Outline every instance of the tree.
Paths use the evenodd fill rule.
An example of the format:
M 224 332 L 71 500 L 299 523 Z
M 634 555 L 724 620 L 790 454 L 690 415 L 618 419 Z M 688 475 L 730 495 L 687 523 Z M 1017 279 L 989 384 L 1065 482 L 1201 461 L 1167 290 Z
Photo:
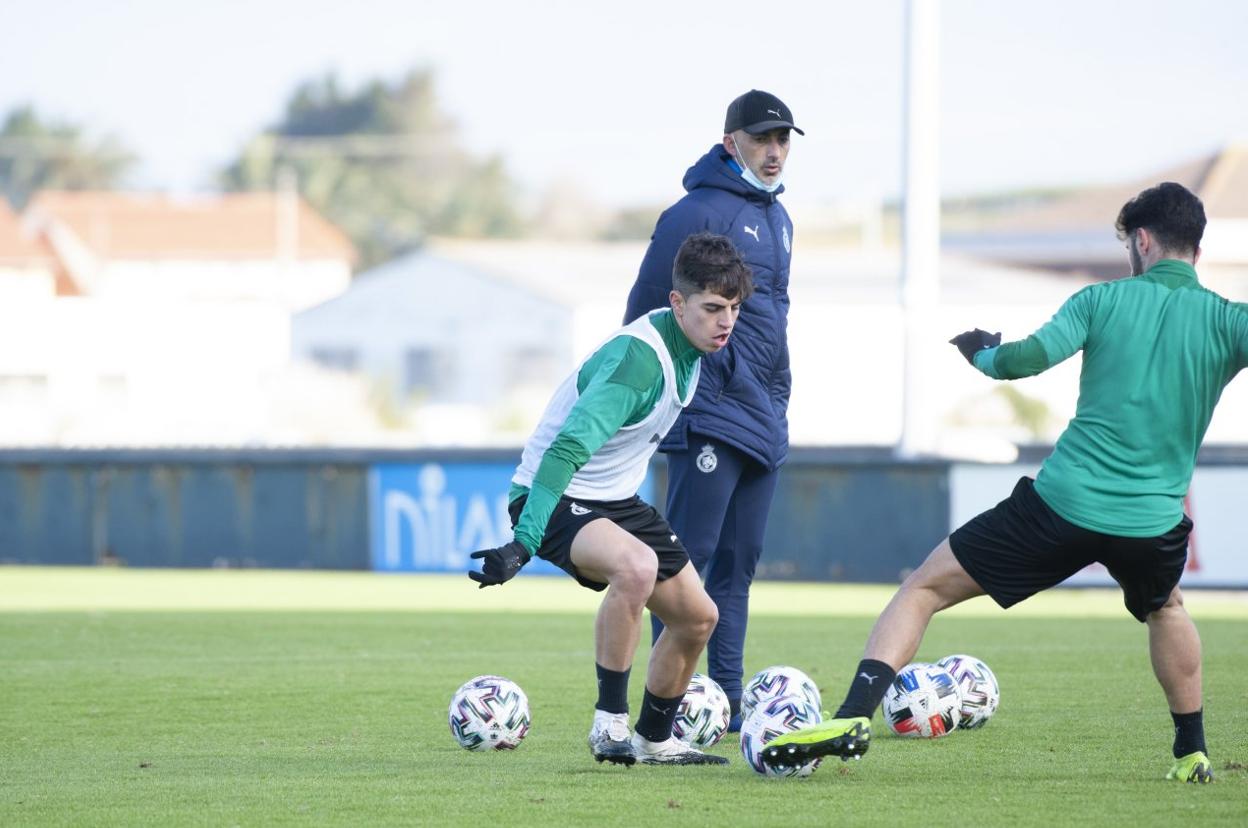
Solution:
M 43 122 L 31 106 L 23 106 L 10 111 L 0 129 L 0 189 L 14 207 L 21 209 L 39 189 L 110 189 L 116 186 L 135 161 L 134 156 L 109 137 L 90 143 L 80 128 L 68 124 Z
M 1013 385 L 1001 385 L 994 389 L 996 394 L 1005 400 L 1009 406 L 1016 424 L 1022 427 L 1033 441 L 1039 441 L 1051 438 L 1050 427 L 1054 420 L 1054 416 L 1046 403 L 1042 400 L 1030 397 L 1018 391 Z
M 642 207 L 626 208 L 616 211 L 600 234 L 601 238 L 608 241 L 637 240 L 647 240 L 651 238 L 660 215 L 664 208 L 660 205 L 650 207 Z
M 281 123 L 252 139 L 239 157 L 222 172 L 222 185 L 229 190 L 267 190 L 279 186 L 283 178 L 291 178 L 303 197 L 342 228 L 356 244 L 366 267 L 417 245 L 428 235 L 479 236 L 515 236 L 521 228 L 510 181 L 499 158 L 476 159 L 463 149 L 455 125 L 437 107 L 432 71 L 413 71 L 393 85 L 373 80 L 354 93 L 343 93 L 333 75 L 301 85 L 289 99 Z

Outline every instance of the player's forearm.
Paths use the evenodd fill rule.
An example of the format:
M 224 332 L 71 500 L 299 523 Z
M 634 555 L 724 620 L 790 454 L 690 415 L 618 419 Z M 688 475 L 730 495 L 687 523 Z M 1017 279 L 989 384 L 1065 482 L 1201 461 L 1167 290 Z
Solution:
M 996 347 L 985 349 L 976 353 L 973 358 L 973 365 L 984 374 L 995 379 L 1009 380 L 1036 375 L 1051 367 L 1051 363 L 1040 340 L 1034 335 L 1024 340 L 1006 343 Z

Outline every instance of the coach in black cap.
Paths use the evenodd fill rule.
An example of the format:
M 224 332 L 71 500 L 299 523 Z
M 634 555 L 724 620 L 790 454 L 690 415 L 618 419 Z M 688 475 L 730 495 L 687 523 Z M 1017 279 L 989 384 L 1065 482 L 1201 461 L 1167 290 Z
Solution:
M 791 129 L 804 136 L 804 131 L 794 125 L 791 112 L 781 100 L 772 94 L 758 90 L 752 90 L 735 99 L 729 104 L 725 122 L 724 134 L 731 134 L 738 130 L 743 130 L 751 134 L 757 134 L 779 128 Z
M 728 104 L 722 139 L 684 174 L 685 196 L 661 215 L 628 300 L 625 322 L 668 304 L 674 255 L 687 236 L 703 230 L 729 236 L 752 271 L 756 293 L 744 303 L 732 338 L 724 349 L 703 359 L 698 393 L 659 447 L 668 457 L 667 519 L 686 547 L 719 611 L 719 621 L 707 647 L 709 673 L 723 688 L 733 707 L 732 729 L 738 729 L 749 590 L 761 551 L 766 522 L 779 471 L 788 453 L 787 409 L 791 383 L 787 339 L 788 287 L 793 228 L 787 212 L 778 200 L 792 132 L 801 133 L 788 106 L 772 93 L 751 89 Z

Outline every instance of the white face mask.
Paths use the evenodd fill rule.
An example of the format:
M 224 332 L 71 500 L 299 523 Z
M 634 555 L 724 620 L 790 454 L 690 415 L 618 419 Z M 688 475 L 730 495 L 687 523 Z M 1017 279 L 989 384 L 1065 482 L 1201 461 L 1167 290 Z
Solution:
M 760 180 L 744 161 L 743 156 L 734 137 L 732 137 L 733 145 L 736 150 L 736 159 L 742 170 L 741 174 L 743 179 L 749 184 L 757 189 L 769 193 L 775 192 L 781 185 L 783 181 L 783 172 L 776 178 L 775 182 L 769 185 Z

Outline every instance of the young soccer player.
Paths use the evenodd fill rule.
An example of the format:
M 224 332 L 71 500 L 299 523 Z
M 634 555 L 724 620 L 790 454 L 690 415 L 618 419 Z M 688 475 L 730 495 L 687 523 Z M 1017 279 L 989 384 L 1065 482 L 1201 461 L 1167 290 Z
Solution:
M 1131 277 L 1089 286 L 1070 298 L 1050 321 L 1026 339 L 1001 345 L 1001 336 L 976 329 L 950 340 L 974 367 L 993 379 L 1014 379 L 1037 374 L 1083 350 L 1077 413 L 1034 478 L 1021 478 L 1010 497 L 953 532 L 902 585 L 876 623 L 837 716 L 821 725 L 778 737 L 764 750 L 764 760 L 777 765 L 822 755 L 859 756 L 870 744 L 870 719 L 897 670 L 913 659 L 932 614 L 985 592 L 1004 608 L 1058 584 L 1092 562 L 1101 562 L 1121 586 L 1127 611 L 1147 625 L 1152 666 L 1166 697 L 1174 724 L 1173 762 L 1166 778 L 1186 782 L 1213 781 L 1203 730 L 1200 638 L 1184 606 L 1179 585 L 1193 523 L 1182 511 L 1197 452 L 1223 388 L 1248 362 L 1248 305 L 1232 303 L 1199 285 L 1195 269 L 1206 220 L 1201 200 L 1179 184 L 1164 183 L 1142 192 L 1122 206 L 1115 225 L 1128 251 Z
M 726 764 L 727 759 L 698 751 L 671 736 L 676 711 L 718 616 L 679 538 L 655 509 L 636 496 L 651 459 L 664 435 L 695 394 L 702 356 L 725 348 L 743 302 L 752 292 L 751 275 L 731 241 L 722 236 L 702 232 L 686 239 L 674 260 L 670 308 L 653 311 L 620 329 L 560 385 L 523 452 L 510 495 L 515 540 L 501 547 L 472 553 L 483 561 L 483 571 L 468 574 L 483 587 L 508 581 L 534 554 L 557 565 L 590 590 L 606 591 L 595 625 L 598 698 L 588 743 L 595 760 L 624 764 Z M 666 627 L 652 648 L 642 707 L 631 735 L 627 694 L 630 667 L 639 638 L 644 607 L 661 619 Z

